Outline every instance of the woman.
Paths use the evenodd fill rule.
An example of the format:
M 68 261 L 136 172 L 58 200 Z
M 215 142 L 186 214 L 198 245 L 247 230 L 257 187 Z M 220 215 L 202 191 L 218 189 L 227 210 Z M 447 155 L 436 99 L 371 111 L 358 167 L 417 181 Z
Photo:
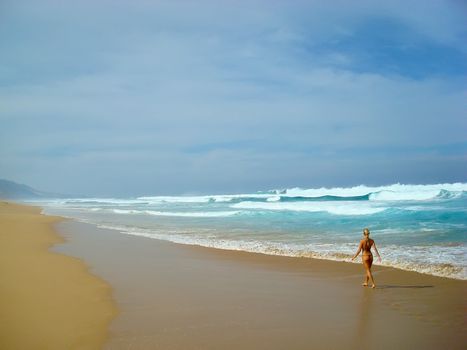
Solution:
M 370 279 L 372 284 L 371 288 L 375 288 L 376 286 L 371 272 L 371 268 L 373 260 L 373 256 L 371 250 L 372 246 L 373 247 L 377 255 L 380 262 L 381 262 L 381 258 L 379 253 L 376 247 L 375 241 L 369 238 L 370 232 L 368 228 L 365 228 L 363 231 L 364 238 L 360 242 L 358 249 L 355 255 L 353 256 L 352 261 L 362 252 L 362 260 L 364 267 L 366 271 L 366 276 L 365 281 L 362 285 L 366 287 Z

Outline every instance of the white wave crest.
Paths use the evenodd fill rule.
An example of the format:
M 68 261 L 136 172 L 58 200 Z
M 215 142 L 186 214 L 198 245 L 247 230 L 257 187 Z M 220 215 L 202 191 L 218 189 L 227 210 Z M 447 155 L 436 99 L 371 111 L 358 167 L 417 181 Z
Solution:
M 204 218 L 213 217 L 228 217 L 237 215 L 241 212 L 239 211 L 224 211 L 202 212 L 172 212 L 152 211 L 145 211 L 148 215 L 163 216 L 186 217 L 200 217 L 198 218 L 206 217 Z
M 371 201 L 412 201 L 416 200 L 419 201 L 428 200 L 436 198 L 440 194 L 441 190 L 435 190 L 415 191 L 409 191 L 405 192 L 397 191 L 392 191 L 386 190 L 378 192 L 372 193 L 370 194 L 369 199 Z
M 139 201 L 140 200 L 148 201 L 150 203 L 165 203 L 163 202 L 170 203 L 206 203 L 210 201 L 210 197 L 208 196 L 155 196 L 153 197 L 138 197 Z
M 318 212 L 326 212 L 337 215 L 366 215 L 375 214 L 383 211 L 387 208 L 385 207 L 374 206 L 367 202 L 290 202 L 256 202 L 246 201 L 231 205 L 231 208 L 240 209 L 250 209 L 280 211 Z
M 325 196 L 348 197 L 369 196 L 369 200 L 374 202 L 419 200 L 420 201 L 434 199 L 455 199 L 467 193 L 467 183 L 462 183 L 423 185 L 407 185 L 398 183 L 393 185 L 374 187 L 362 185 L 352 187 L 318 188 L 303 189 L 301 188 L 292 188 L 284 190 L 276 190 L 266 193 L 234 194 L 205 195 L 195 196 L 146 196 L 135 198 L 79 198 L 57 199 L 37 201 L 52 204 L 59 206 L 118 206 L 120 207 L 142 205 L 155 206 L 159 205 L 184 203 L 191 204 L 199 204 L 231 202 L 241 200 L 247 201 L 253 199 L 268 202 L 281 202 L 281 197 L 316 198 Z
M 294 188 L 283 190 L 276 190 L 275 193 L 290 197 L 315 197 L 330 196 L 349 197 L 370 195 L 370 200 L 425 200 L 435 198 L 447 192 L 452 192 L 452 196 L 456 196 L 463 192 L 467 192 L 467 183 L 451 183 L 424 185 L 407 185 L 398 183 L 390 185 L 374 187 L 363 185 L 345 188 L 344 187 L 307 189 L 298 188 Z
M 152 204 L 163 203 L 197 203 L 220 202 L 230 202 L 236 199 L 246 198 L 250 198 L 267 199 L 270 197 L 275 197 L 274 195 L 253 193 L 253 194 L 212 195 L 198 196 L 162 196 L 142 197 L 138 197 L 138 200 L 146 201 Z
M 212 217 L 210 218 L 217 217 L 225 217 L 234 216 L 240 213 L 240 211 L 222 211 L 200 212 L 172 212 L 164 211 L 142 210 L 130 210 L 116 209 L 112 209 L 111 212 L 118 214 L 138 214 L 158 216 L 179 217 L 197 217 L 201 218 L 206 217 L 204 218 Z

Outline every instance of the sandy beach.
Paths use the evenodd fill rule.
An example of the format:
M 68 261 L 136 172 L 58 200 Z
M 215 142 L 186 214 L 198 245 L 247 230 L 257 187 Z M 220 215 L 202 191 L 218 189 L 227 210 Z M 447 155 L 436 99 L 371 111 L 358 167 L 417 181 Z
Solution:
M 110 326 L 110 337 L 105 349 L 344 349 L 463 349 L 466 343 L 464 314 L 466 302 L 466 282 L 375 266 L 374 273 L 378 287 L 375 291 L 360 286 L 363 276 L 362 267 L 358 264 L 263 255 L 182 245 L 151 239 L 126 235 L 69 220 L 55 226 L 67 239 L 67 243 L 56 247 L 57 251 L 82 258 L 92 266 L 92 271 L 112 284 L 120 313 Z
M 48 249 L 53 245 L 65 242 L 53 229 L 52 225 L 60 221 L 60 218 L 41 215 L 41 209 L 4 202 L 0 203 L 0 349 L 100 349 L 108 336 L 107 328 L 110 321 L 116 314 L 116 308 L 111 296 L 111 287 L 100 278 L 90 273 L 86 264 L 79 259 L 52 252 Z
M 358 264 L 263 255 L 182 245 L 151 239 L 131 236 L 85 224 L 40 214 L 40 209 L 2 202 L 1 207 L 1 265 L 0 299 L 1 307 L 0 348 L 5 349 L 313 349 L 463 349 L 466 343 L 465 330 L 466 282 L 375 266 L 374 274 L 379 287 L 375 290 L 361 287 L 362 267 Z M 51 225 L 64 239 L 52 230 Z

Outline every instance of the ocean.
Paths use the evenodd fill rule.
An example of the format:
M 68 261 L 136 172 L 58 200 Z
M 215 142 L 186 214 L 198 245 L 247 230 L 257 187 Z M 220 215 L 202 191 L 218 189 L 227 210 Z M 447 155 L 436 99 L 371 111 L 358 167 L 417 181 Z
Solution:
M 116 234 L 126 234 L 170 241 L 185 244 L 286 256 L 348 261 L 356 250 L 364 228 L 369 228 L 382 257 L 381 265 L 463 280 L 467 279 L 466 237 L 467 229 L 467 183 L 415 185 L 394 184 L 387 186 L 372 187 L 363 185 L 345 188 L 298 188 L 264 191 L 254 193 L 192 196 L 146 196 L 131 198 L 66 198 L 41 200 L 33 202 L 43 207 L 45 214 L 60 215 L 115 230 Z

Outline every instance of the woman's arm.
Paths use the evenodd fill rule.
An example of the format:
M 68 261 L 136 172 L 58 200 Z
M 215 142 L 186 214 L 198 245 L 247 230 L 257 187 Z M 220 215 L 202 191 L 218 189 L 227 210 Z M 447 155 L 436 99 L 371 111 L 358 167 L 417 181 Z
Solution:
M 376 244 L 373 240 L 373 246 L 377 256 L 378 256 L 379 261 L 381 262 L 381 258 L 376 246 Z
M 358 249 L 354 256 L 353 256 L 351 260 L 353 261 L 360 253 L 362 249 L 362 243 L 361 241 L 358 247 Z

